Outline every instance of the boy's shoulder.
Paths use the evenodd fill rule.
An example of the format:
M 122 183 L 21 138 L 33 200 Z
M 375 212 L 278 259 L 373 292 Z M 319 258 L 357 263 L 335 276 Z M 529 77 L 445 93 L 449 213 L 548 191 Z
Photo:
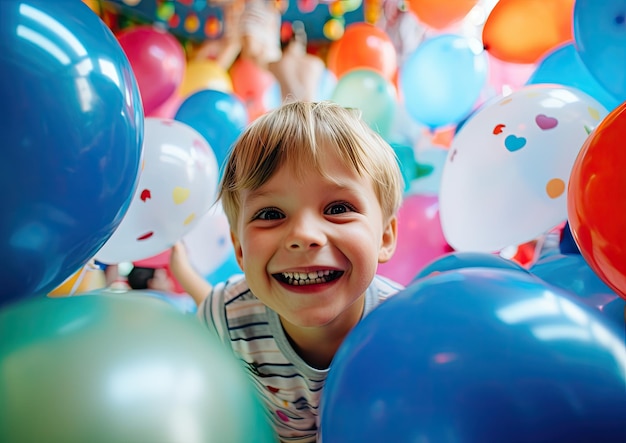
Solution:
M 390 296 L 406 288 L 403 285 L 388 278 L 380 275 L 375 275 L 370 287 L 375 289 L 379 294 L 383 298 Z

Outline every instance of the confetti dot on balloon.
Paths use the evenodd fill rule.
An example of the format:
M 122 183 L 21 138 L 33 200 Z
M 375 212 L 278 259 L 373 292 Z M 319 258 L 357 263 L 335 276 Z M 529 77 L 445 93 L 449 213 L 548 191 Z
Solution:
M 511 102 L 512 100 L 511 98 L 507 98 L 507 99 L 502 100 L 500 103 L 501 106 L 505 105 Z
M 185 219 L 183 223 L 185 226 L 189 224 L 196 218 L 195 213 L 192 213 Z
M 590 107 L 588 107 L 588 111 L 590 116 L 595 120 L 599 120 L 600 116 L 599 111 L 594 108 Z
M 181 204 L 187 200 L 190 194 L 190 190 L 186 188 L 179 187 L 175 187 L 173 191 L 172 195 L 174 203 L 177 204 Z
M 565 189 L 565 184 L 563 180 L 556 178 L 549 180 L 546 186 L 546 191 L 549 197 L 554 199 L 560 196 L 564 193 Z

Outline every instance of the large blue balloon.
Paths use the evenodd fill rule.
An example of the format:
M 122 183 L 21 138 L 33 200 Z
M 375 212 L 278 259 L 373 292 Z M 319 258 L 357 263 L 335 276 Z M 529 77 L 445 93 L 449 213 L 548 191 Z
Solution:
M 617 294 L 605 284 L 591 268 L 580 254 L 557 254 L 541 259 L 530 268 L 530 272 L 548 283 L 571 292 L 577 296 L 581 302 L 594 307 L 600 307 L 618 298 Z
M 490 268 L 516 270 L 526 273 L 529 272 L 516 262 L 515 262 L 494 254 L 479 252 L 460 251 L 449 253 L 435 259 L 426 265 L 417 275 L 414 279 L 414 281 L 428 276 L 437 274 L 442 272 L 466 268 Z
M 400 87 L 402 91 L 407 111 L 414 120 L 429 127 L 434 128 L 457 123 L 464 119 L 473 109 L 487 80 L 488 64 L 487 55 L 477 41 L 453 34 L 443 34 L 424 41 L 406 61 L 400 71 Z
M 124 216 L 135 188 L 141 161 L 143 132 L 143 111 L 136 81 L 129 62 L 113 34 L 94 12 L 81 1 L 3 0 L 0 4 L 0 105 L 3 117 L 0 123 L 3 150 L 0 165 L 0 186 L 4 194 L 0 222 L 0 304 L 29 295 L 49 292 L 86 263 L 109 238 Z
M 593 309 L 577 303 L 564 292 L 550 287 L 527 273 L 506 270 L 473 268 L 446 272 L 417 282 L 380 305 L 357 325 L 342 344 L 331 365 L 321 404 L 321 436 L 324 443 L 375 442 L 419 442 L 462 443 L 623 441 L 626 431 L 626 348 L 615 325 Z
M 600 84 L 620 102 L 626 100 L 626 51 L 626 8 L 623 0 L 576 0 L 574 7 L 573 21 L 574 39 L 577 50 L 583 63 Z
M 621 102 L 610 94 L 596 79 L 589 71 L 582 61 L 576 50 L 575 46 L 570 42 L 555 49 L 545 56 L 538 64 L 537 68 L 527 82 L 527 84 L 558 84 L 573 87 L 588 94 L 602 104 L 606 109 L 610 111 L 617 107 Z
M 197 131 L 208 141 L 214 152 L 221 170 L 233 144 L 248 123 L 248 114 L 244 103 L 234 95 L 220 91 L 207 89 L 199 91 L 187 97 L 176 112 L 175 119 L 188 125 Z

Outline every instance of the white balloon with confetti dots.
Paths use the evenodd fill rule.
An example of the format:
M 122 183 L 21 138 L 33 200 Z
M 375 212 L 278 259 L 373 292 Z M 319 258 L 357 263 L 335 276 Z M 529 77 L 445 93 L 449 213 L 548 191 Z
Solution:
M 188 233 L 209 210 L 215 200 L 218 180 L 218 166 L 215 154 L 207 141 L 194 129 L 184 123 L 170 119 L 146 118 L 144 128 L 144 157 L 138 185 L 128 210 L 120 225 L 109 239 L 97 253 L 95 258 L 102 263 L 111 264 L 122 262 L 132 262 L 152 257 L 166 250 Z
M 496 252 L 508 246 L 520 244 L 535 239 L 567 219 L 566 193 L 569 177 L 576 157 L 588 135 L 607 114 L 607 110 L 595 99 L 577 89 L 553 84 L 539 84 L 525 87 L 509 95 L 488 103 L 466 122 L 452 142 L 443 170 L 440 191 L 440 217 L 445 238 L 456 251 Z

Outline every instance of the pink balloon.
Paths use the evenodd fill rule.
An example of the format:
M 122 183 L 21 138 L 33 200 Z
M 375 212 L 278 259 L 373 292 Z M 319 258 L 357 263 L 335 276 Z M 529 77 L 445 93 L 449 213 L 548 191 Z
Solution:
M 174 36 L 167 32 L 150 26 L 139 26 L 121 32 L 118 36 L 118 41 L 129 60 L 137 81 L 144 108 L 145 114 L 149 115 L 174 94 L 183 79 L 186 63 L 185 53 L 182 46 Z
M 144 259 L 133 262 L 133 265 L 138 267 L 157 268 L 164 268 L 168 266 L 171 253 L 171 249 L 168 249 L 154 256 Z
M 146 117 L 155 117 L 169 119 L 174 119 L 175 116 L 183 101 L 183 99 L 176 93 L 170 97 L 162 104 L 148 114 L 146 114 Z
M 379 265 L 378 274 L 384 276 L 404 285 L 409 284 L 424 266 L 436 258 L 452 251 L 445 239 L 443 234 L 439 217 L 439 201 L 436 195 L 413 194 L 406 197 L 398 213 L 398 241 L 395 253 L 390 261 Z

